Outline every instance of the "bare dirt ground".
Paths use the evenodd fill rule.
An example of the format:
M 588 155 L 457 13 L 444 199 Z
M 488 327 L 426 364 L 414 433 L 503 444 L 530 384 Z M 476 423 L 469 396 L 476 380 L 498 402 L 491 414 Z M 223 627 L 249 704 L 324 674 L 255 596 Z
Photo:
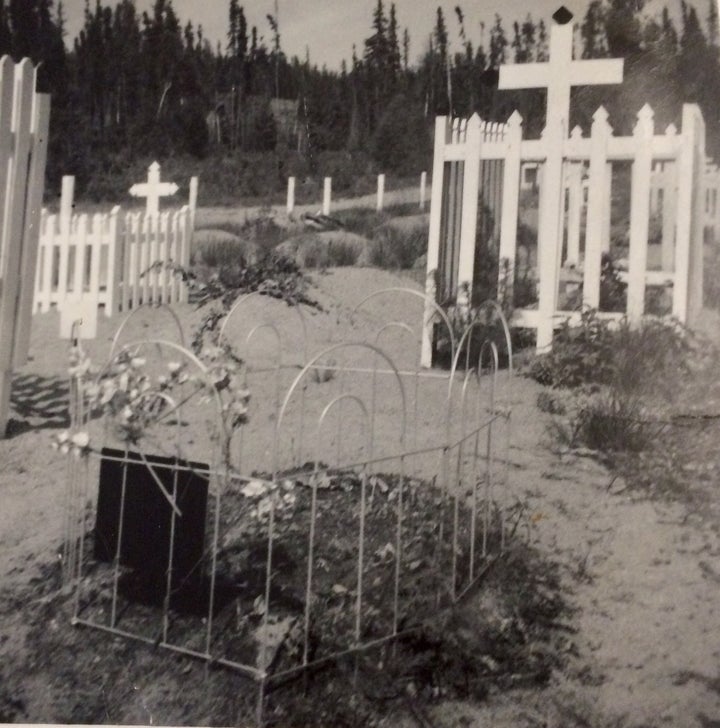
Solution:
M 590 458 L 553 454 L 547 430 L 547 417 L 535 405 L 539 386 L 518 377 L 513 388 L 513 432 L 511 489 L 527 503 L 527 538 L 561 566 L 563 587 L 574 610 L 563 630 L 566 667 L 553 675 L 547 688 L 521 687 L 491 694 L 482 705 L 440 701 L 427 711 L 432 725 L 522 727 L 617 726 L 635 728 L 666 725 L 705 728 L 720 725 L 720 611 L 717 596 L 720 580 L 720 514 L 716 494 L 719 476 L 718 431 L 713 421 L 677 434 L 678 457 L 668 459 L 668 467 L 683 469 L 686 487 L 679 492 L 633 488 Z M 49 610 L 47 587 L 57 569 L 65 483 L 65 459 L 50 448 L 51 435 L 66 424 L 65 342 L 57 341 L 58 317 L 47 314 L 34 317 L 31 361 L 17 374 L 10 436 L 0 446 L 0 721 L 211 724 L 225 696 L 198 687 L 189 706 L 184 686 L 202 683 L 203 668 L 167 656 L 160 673 L 150 650 L 133 648 L 100 634 L 76 630 Z M 316 315 L 317 343 L 331 339 L 333 327 L 365 293 L 390 285 L 407 285 L 407 281 L 387 273 L 362 269 L 341 269 L 319 278 L 320 297 L 329 313 Z M 715 376 L 689 390 L 685 404 L 699 413 L 720 413 Z M 102 321 L 99 338 L 86 346 L 96 359 L 102 359 L 118 319 Z M 77 683 L 77 661 L 97 662 L 97 683 Z M 417 725 L 408 713 L 388 716 L 386 725 Z M 56 647 L 41 655 L 34 649 L 39 632 Z M 188 306 L 179 312 L 189 330 L 200 315 Z M 154 322 L 138 320 L 139 331 L 158 333 Z M 393 316 L 414 316 L 414 311 L 393 311 Z

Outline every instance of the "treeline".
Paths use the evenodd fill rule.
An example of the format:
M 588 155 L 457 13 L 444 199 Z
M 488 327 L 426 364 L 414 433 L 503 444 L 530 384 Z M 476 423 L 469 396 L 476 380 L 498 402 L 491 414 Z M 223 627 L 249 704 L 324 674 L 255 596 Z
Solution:
M 170 0 L 156 0 L 150 12 L 139 13 L 132 0 L 119 0 L 114 6 L 86 0 L 83 28 L 69 50 L 66 46 L 64 10 L 61 0 L 0 0 L 0 53 L 31 57 L 39 66 L 40 89 L 53 94 L 48 186 L 56 187 L 62 174 L 75 173 L 80 194 L 101 197 L 110 181 L 141 160 L 189 158 L 224 161 L 273 152 L 278 187 L 288 173 L 325 173 L 324 164 L 407 174 L 428 168 L 433 119 L 436 114 L 468 115 L 477 110 L 483 117 L 503 122 L 516 107 L 524 117 L 528 134 L 539 135 L 544 119 L 544 91 L 497 91 L 498 66 L 547 59 L 550 28 L 528 15 L 506 26 L 499 15 L 482 31 L 480 44 L 472 40 L 478 28 L 469 28 L 460 5 L 449 18 L 438 7 L 430 35 L 424 40 L 421 57 L 410 58 L 411 39 L 393 4 L 378 0 L 369 21 L 368 36 L 338 72 L 316 67 L 310 59 L 285 56 L 278 19 L 269 13 L 263 29 L 249 25 L 239 0 L 229 0 L 227 38 L 214 47 L 204 35 L 202 26 L 181 22 Z M 677 27 L 666 7 L 658 18 L 644 19 L 645 0 L 592 0 L 579 24 L 575 54 L 588 58 L 625 57 L 625 83 L 620 87 L 586 87 L 573 92 L 573 122 L 587 127 L 599 103 L 607 105 L 616 134 L 631 132 L 635 113 L 645 101 L 654 107 L 659 129 L 678 121 L 683 101 L 699 102 L 707 121 L 710 153 L 719 152 L 720 62 L 716 1 L 708 0 L 701 10 L 683 1 Z

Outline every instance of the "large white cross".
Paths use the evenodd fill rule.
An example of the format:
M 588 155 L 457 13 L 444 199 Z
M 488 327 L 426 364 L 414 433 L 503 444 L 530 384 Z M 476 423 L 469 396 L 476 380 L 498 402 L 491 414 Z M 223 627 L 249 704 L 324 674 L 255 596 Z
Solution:
M 572 60 L 573 40 L 573 22 L 562 24 L 554 24 L 551 29 L 549 48 L 549 62 L 506 65 L 500 67 L 499 89 L 547 88 L 547 102 L 546 125 L 563 122 L 567 134 L 569 129 L 570 94 L 572 86 L 614 84 L 620 84 L 623 79 L 623 59 Z
M 176 183 L 160 182 L 160 165 L 155 161 L 148 167 L 148 177 L 147 182 L 133 185 L 128 192 L 134 197 L 147 197 L 146 212 L 148 215 L 159 216 L 159 198 L 175 194 L 179 190 Z

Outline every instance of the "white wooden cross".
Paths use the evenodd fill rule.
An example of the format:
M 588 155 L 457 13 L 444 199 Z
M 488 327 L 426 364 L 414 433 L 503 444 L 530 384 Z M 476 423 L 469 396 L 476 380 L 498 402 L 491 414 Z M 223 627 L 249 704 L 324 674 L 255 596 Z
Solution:
M 159 216 L 159 198 L 175 194 L 179 190 L 176 183 L 160 182 L 160 165 L 155 161 L 148 167 L 148 177 L 147 182 L 143 183 L 135 184 L 129 190 L 130 194 L 135 197 L 147 197 L 146 211 L 146 215 Z
M 623 59 L 572 60 L 573 34 L 572 13 L 562 8 L 553 16 L 560 19 L 551 29 L 549 48 L 549 62 L 528 63 L 500 66 L 499 89 L 547 88 L 547 101 L 546 126 L 563 122 L 566 135 L 569 131 L 569 123 L 570 95 L 572 86 L 588 85 L 619 84 L 623 79 Z

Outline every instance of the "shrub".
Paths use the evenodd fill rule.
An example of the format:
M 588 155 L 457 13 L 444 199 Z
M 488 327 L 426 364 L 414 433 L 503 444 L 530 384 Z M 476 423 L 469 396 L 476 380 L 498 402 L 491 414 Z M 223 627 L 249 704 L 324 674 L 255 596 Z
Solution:
M 416 101 L 401 93 L 391 99 L 379 121 L 372 139 L 373 157 L 383 169 L 401 174 L 417 173 L 427 168 L 431 153 L 432 140 L 423 110 Z
M 531 362 L 528 372 L 529 376 L 541 384 L 549 386 L 570 388 L 582 385 L 608 381 L 611 374 L 610 360 L 611 352 L 611 333 L 607 322 L 599 318 L 595 310 L 587 310 L 582 313 L 579 325 L 573 326 L 566 320 L 554 336 L 552 351 L 538 356 Z
M 540 383 L 571 391 L 571 396 L 558 397 L 553 391 L 538 396 L 538 407 L 552 414 L 566 414 L 564 418 L 553 420 L 550 426 L 556 439 L 568 447 L 584 446 L 610 454 L 621 452 L 637 452 L 647 448 L 656 436 L 662 424 L 657 413 L 667 408 L 676 393 L 678 375 L 689 373 L 692 360 L 698 349 L 695 337 L 678 322 L 648 318 L 635 328 L 624 321 L 614 327 L 597 317 L 595 311 L 585 311 L 577 328 L 565 324 L 555 339 L 552 352 L 535 358 L 529 369 L 529 375 Z
M 529 364 L 528 375 L 540 383 L 548 386 L 570 388 L 585 386 L 612 385 L 628 393 L 641 392 L 648 393 L 667 389 L 668 375 L 678 369 L 688 369 L 691 352 L 695 351 L 696 341 L 691 332 L 677 321 L 646 318 L 637 326 L 631 326 L 626 319 L 617 324 L 599 318 L 596 311 L 588 309 L 581 314 L 580 324 L 573 326 L 566 320 L 554 337 L 552 351 L 538 356 Z
M 243 241 L 252 242 L 262 254 L 269 252 L 289 237 L 286 229 L 278 225 L 270 215 L 260 215 L 241 223 L 229 221 L 213 224 L 213 229 L 224 231 L 235 236 Z
M 247 247 L 238 241 L 223 239 L 210 239 L 193 251 L 191 261 L 193 265 L 202 265 L 212 268 L 225 268 L 236 265 L 246 265 L 249 261 L 249 257 Z
M 386 211 L 378 212 L 372 208 L 355 207 L 339 210 L 333 214 L 333 218 L 339 221 L 343 227 L 350 232 L 369 238 L 373 236 L 376 230 L 381 226 L 390 218 Z
M 424 229 L 403 230 L 392 227 L 385 227 L 378 231 L 373 238 L 370 250 L 369 261 L 371 265 L 386 269 L 399 269 L 404 270 L 412 268 L 419 257 L 425 253 L 427 248 L 427 235 Z
M 303 259 L 303 264 L 305 268 L 325 269 L 331 267 L 355 266 L 361 252 L 355 244 L 343 241 L 326 241 L 318 240 L 309 243 L 304 248 L 302 253 Z

